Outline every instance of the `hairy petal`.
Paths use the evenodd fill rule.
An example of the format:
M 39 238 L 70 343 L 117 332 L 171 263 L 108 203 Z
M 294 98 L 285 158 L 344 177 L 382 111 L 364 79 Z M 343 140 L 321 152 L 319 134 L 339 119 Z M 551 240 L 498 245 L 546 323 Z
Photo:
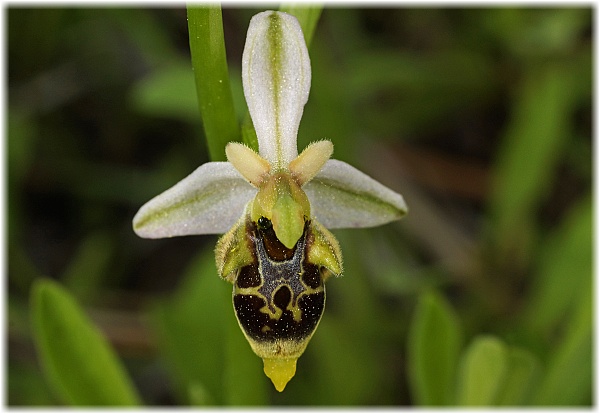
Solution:
M 249 111 L 257 134 L 260 155 L 268 161 L 277 169 L 284 169 L 297 155 L 297 133 L 304 106 L 308 98 L 311 80 L 310 60 L 301 27 L 295 17 L 282 12 L 266 11 L 256 15 L 251 19 L 242 59 L 242 76 L 244 92 Z
M 321 170 L 323 166 L 333 153 L 333 144 L 329 141 L 324 140 L 320 141 L 314 142 L 307 146 L 298 157 L 290 162 L 289 169 L 293 176 L 301 186 L 309 181 Z
M 158 238 L 187 235 L 202 234 L 218 234 L 227 232 L 243 213 L 245 205 L 254 197 L 257 191 L 240 174 L 229 162 L 209 162 L 201 166 L 188 176 L 169 189 L 155 197 L 140 208 L 133 220 L 134 231 L 141 237 L 150 238 Z
M 341 276 L 343 271 L 342 258 L 342 253 L 338 242 L 334 235 L 326 229 L 323 225 L 313 218 L 311 221 L 311 230 L 312 238 L 310 248 L 308 254 L 309 263 L 325 267 L 329 271 L 322 273 L 323 281 L 331 275 Z
M 327 228 L 345 228 L 368 227 L 376 226 L 399 219 L 406 214 L 408 210 L 402 196 L 346 163 L 338 160 L 329 160 L 315 177 L 303 187 L 311 203 L 311 214 Z
M 258 187 L 270 170 L 270 164 L 258 154 L 250 148 L 243 144 L 235 142 L 229 142 L 225 148 L 227 159 L 253 186 Z

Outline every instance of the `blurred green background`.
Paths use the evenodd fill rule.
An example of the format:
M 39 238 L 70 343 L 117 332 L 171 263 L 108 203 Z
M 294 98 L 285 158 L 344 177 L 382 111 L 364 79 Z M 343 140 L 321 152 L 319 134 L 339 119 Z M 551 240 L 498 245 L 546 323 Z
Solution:
M 57 373 L 41 361 L 30 296 L 41 278 L 54 279 L 41 291 L 72 297 L 88 319 L 80 326 L 96 326 L 115 354 L 109 357 L 130 381 L 138 402 L 148 405 L 529 405 L 588 406 L 592 404 L 592 8 L 324 8 L 310 48 L 313 72 L 311 93 L 299 131 L 299 149 L 316 139 L 330 139 L 335 145 L 334 157 L 349 162 L 405 196 L 410 212 L 404 220 L 375 229 L 335 230 L 345 256 L 345 276 L 328 282 L 327 308 L 320 326 L 299 363 L 297 373 L 281 395 L 275 391 L 236 324 L 231 303 L 231 285 L 217 278 L 213 254 L 216 235 L 143 241 L 131 230 L 131 218 L 142 204 L 178 181 L 209 159 L 195 92 L 185 8 L 31 8 L 11 6 L 7 11 L 8 58 L 7 147 L 7 240 L 8 253 L 6 394 L 8 406 L 50 406 L 74 403 L 57 383 Z M 262 10 L 223 8 L 223 25 L 234 101 L 240 121 L 245 112 L 239 69 L 249 17 Z M 93 372 L 109 383 L 111 377 L 100 366 Z M 97 354 L 91 350 L 82 360 L 94 365 Z M 52 333 L 67 341 L 76 331 Z M 81 375 L 76 364 L 71 371 L 59 375 Z

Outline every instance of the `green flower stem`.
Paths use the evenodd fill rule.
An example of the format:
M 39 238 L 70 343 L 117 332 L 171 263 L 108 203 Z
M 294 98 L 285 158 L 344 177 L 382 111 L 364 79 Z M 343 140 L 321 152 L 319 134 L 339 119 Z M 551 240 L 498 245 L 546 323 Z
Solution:
M 309 47 L 322 11 L 323 6 L 318 4 L 304 5 L 288 3 L 281 6 L 279 10 L 295 16 L 298 20 L 302 29 L 307 47 Z M 242 123 L 242 139 L 245 144 L 256 151 L 258 151 L 258 141 L 249 112 L 247 110 Z
M 222 21 L 221 7 L 217 5 L 209 5 L 197 6 L 187 5 L 187 12 L 191 55 L 200 110 L 210 155 L 212 161 L 222 161 L 226 159 L 224 148 L 229 141 L 240 141 L 240 135 L 231 92 L 226 57 Z

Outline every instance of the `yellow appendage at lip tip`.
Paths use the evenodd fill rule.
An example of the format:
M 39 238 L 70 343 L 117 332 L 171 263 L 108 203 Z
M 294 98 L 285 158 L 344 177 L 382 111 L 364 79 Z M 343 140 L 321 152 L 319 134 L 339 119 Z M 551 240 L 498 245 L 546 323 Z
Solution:
M 263 359 L 264 365 L 264 371 L 267 377 L 269 377 L 273 383 L 278 392 L 282 392 L 291 378 L 295 375 L 297 359 L 270 359 L 267 358 Z

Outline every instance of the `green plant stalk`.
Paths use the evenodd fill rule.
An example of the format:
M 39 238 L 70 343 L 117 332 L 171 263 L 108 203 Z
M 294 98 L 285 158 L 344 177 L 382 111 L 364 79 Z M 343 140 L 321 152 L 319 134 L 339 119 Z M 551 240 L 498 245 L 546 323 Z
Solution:
M 323 8 L 323 6 L 318 4 L 305 5 L 289 3 L 281 6 L 279 10 L 295 16 L 298 20 L 302 29 L 307 47 L 309 47 L 312 39 Z M 241 129 L 242 129 L 242 141 L 248 146 L 258 152 L 258 142 L 249 112 L 246 110 Z
M 217 5 L 209 5 L 197 6 L 187 5 L 187 11 L 190 48 L 200 111 L 210 155 L 212 161 L 225 161 L 225 145 L 231 141 L 240 141 L 240 135 L 233 102 L 229 79 L 224 40 L 221 8 Z
M 533 404 L 543 406 L 570 406 L 589 405 L 593 394 L 593 361 L 594 357 L 593 348 L 594 335 L 593 330 L 593 304 L 591 280 L 582 286 L 582 294 L 577 301 L 577 305 L 572 311 L 571 319 L 565 324 L 565 332 L 549 355 L 546 371 L 533 398 Z

